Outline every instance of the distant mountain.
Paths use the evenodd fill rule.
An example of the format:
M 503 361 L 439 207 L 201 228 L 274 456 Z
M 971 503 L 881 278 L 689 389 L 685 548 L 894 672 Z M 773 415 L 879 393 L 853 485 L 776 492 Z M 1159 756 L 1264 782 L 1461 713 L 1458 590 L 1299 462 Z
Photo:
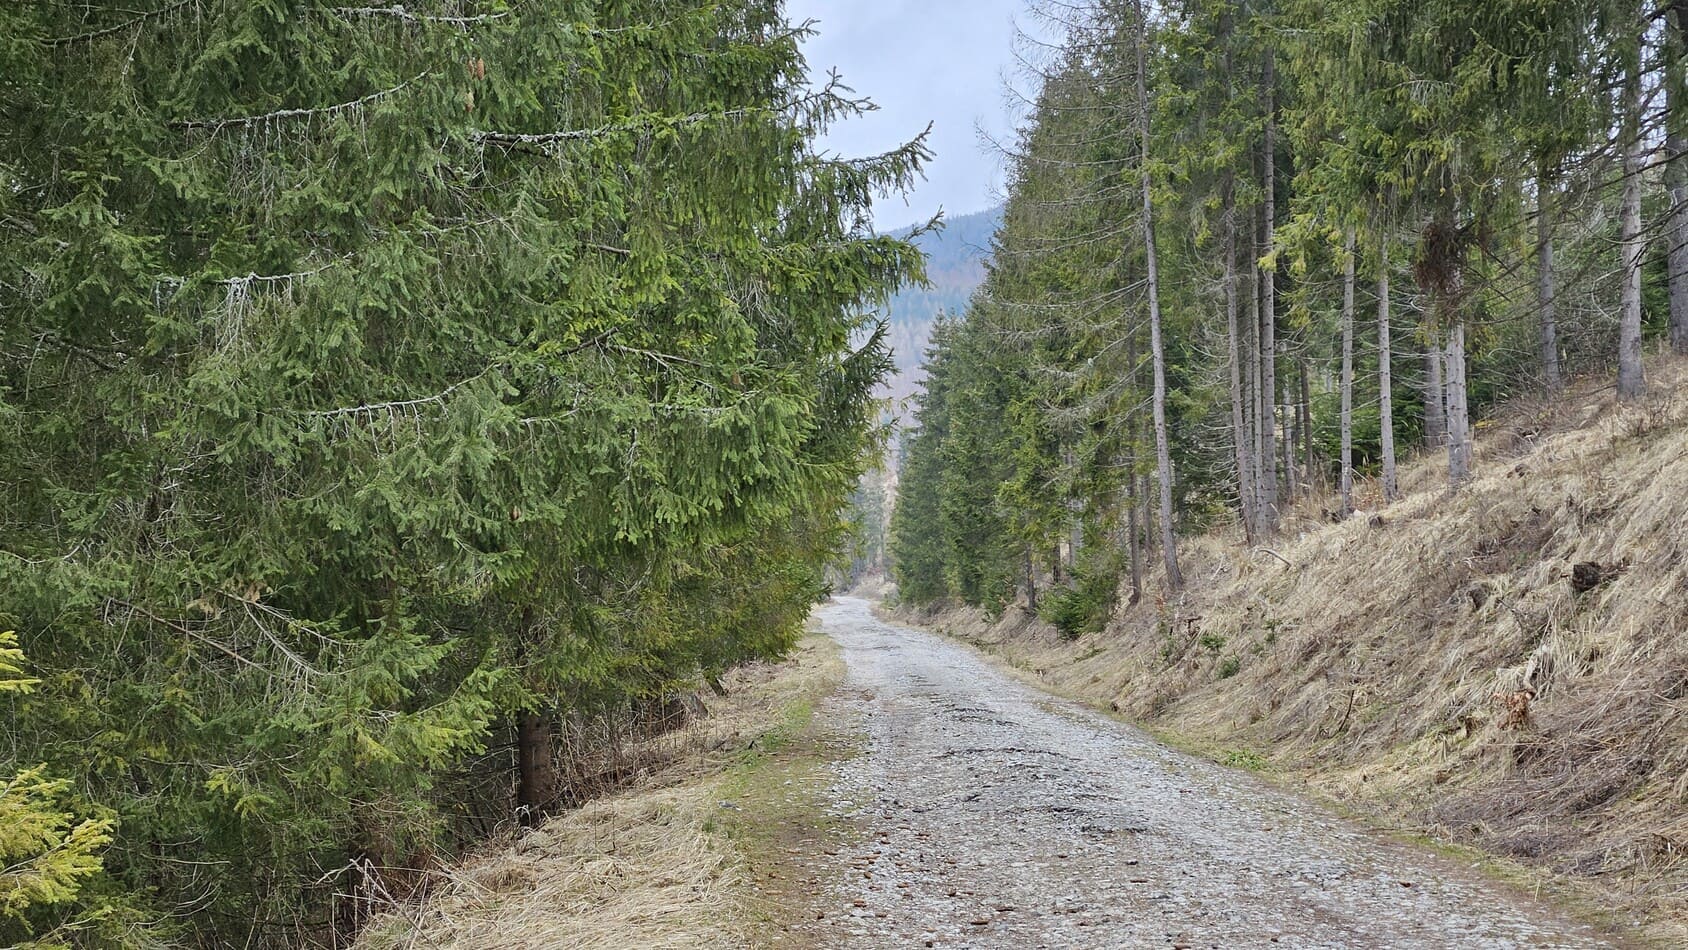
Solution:
M 900 399 L 914 393 L 920 380 L 919 370 L 934 322 L 941 313 L 962 313 L 973 294 L 985 278 L 985 262 L 990 255 L 991 241 L 1002 220 L 1003 211 L 1000 207 L 968 215 L 947 217 L 943 231 L 921 235 L 913 241 L 926 255 L 930 287 L 905 290 L 892 300 L 885 314 L 897 373 L 888 383 L 888 394 Z M 906 236 L 914 229 L 910 227 L 891 232 L 898 236 Z

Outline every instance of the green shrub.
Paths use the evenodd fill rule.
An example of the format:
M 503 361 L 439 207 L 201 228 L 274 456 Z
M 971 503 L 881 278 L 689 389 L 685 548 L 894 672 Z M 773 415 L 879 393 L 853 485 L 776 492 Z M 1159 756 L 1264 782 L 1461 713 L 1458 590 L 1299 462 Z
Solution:
M 1070 584 L 1047 591 L 1040 600 L 1038 613 L 1041 619 L 1055 627 L 1064 639 L 1073 640 L 1083 635 L 1103 631 L 1116 605 L 1119 582 L 1119 570 L 1116 558 L 1110 556 L 1091 562 L 1082 561 L 1074 570 Z

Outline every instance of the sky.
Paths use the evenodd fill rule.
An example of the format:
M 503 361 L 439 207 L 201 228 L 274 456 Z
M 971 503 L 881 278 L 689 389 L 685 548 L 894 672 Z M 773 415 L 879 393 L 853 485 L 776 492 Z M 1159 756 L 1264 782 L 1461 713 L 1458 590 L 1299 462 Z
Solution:
M 927 179 L 908 196 L 879 201 L 875 209 L 875 227 L 885 230 L 925 220 L 941 208 L 953 216 L 990 208 L 1000 202 L 1001 161 L 980 141 L 979 129 L 1002 137 L 1014 128 L 1005 81 L 1020 81 L 1014 59 L 1016 18 L 1023 18 L 1024 0 L 787 0 L 787 14 L 794 23 L 815 19 L 818 32 L 804 47 L 815 85 L 824 83 L 828 68 L 837 68 L 845 83 L 880 106 L 879 111 L 834 125 L 822 146 L 847 157 L 877 154 L 903 144 L 933 122 L 931 145 L 937 156 L 926 168 Z

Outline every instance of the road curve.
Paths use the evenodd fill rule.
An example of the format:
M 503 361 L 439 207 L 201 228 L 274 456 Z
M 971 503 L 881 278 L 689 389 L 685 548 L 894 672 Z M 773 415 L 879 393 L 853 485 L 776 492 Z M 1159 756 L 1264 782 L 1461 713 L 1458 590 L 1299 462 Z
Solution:
M 1168 749 L 1138 731 L 1016 681 L 961 645 L 934 635 L 878 620 L 865 600 L 841 598 L 817 610 L 823 629 L 841 645 L 848 671 L 844 687 L 826 714 L 866 734 L 864 753 L 844 763 L 835 795 L 838 809 L 867 833 L 837 858 L 822 902 L 837 908 L 807 933 L 823 946 L 874 948 L 913 946 L 1035 948 L 1216 947 L 1468 948 L 1609 946 L 1594 932 L 1482 879 L 1451 861 L 1399 845 L 1247 775 Z

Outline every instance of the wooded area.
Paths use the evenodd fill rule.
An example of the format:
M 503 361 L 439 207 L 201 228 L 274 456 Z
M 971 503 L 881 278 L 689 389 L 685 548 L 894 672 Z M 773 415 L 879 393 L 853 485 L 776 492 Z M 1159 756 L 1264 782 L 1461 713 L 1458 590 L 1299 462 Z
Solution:
M 907 438 L 890 546 L 901 598 L 916 605 L 956 600 L 997 610 L 1019 597 L 1070 635 L 1102 629 L 1122 589 L 1135 603 L 1155 556 L 1168 592 L 1181 587 L 1177 535 L 1235 522 L 1252 545 L 1273 537 L 1284 514 L 1299 507 L 1336 520 L 1395 498 L 1397 456 L 1407 445 L 1445 452 L 1451 489 L 1471 478 L 1472 427 L 1504 397 L 1559 389 L 1571 373 L 1612 373 L 1621 399 L 1643 394 L 1643 350 L 1658 340 L 1688 353 L 1688 91 L 1682 69 L 1688 6 L 1676 2 L 1387 0 L 1202 0 L 1164 4 L 1101 0 L 1043 5 L 1042 16 L 1063 39 L 1034 76 L 1029 117 L 1009 157 L 1009 201 L 984 289 L 935 333 L 917 431 Z
M 890 362 L 867 313 L 921 273 L 911 244 L 870 232 L 872 197 L 908 186 L 928 156 L 922 141 L 861 161 L 824 155 L 813 143 L 828 124 L 870 107 L 837 84 L 811 87 L 794 26 L 774 1 L 593 3 L 426 0 L 358 6 L 272 0 L 146 0 L 117 4 L 25 0 L 0 7 L 0 624 L 17 636 L 0 641 L 0 942 L 11 946 L 346 946 L 372 910 L 423 885 L 433 868 L 490 832 L 588 794 L 564 750 L 604 721 L 638 723 L 734 664 L 787 650 L 845 542 L 845 504 L 880 437 L 872 394 Z

